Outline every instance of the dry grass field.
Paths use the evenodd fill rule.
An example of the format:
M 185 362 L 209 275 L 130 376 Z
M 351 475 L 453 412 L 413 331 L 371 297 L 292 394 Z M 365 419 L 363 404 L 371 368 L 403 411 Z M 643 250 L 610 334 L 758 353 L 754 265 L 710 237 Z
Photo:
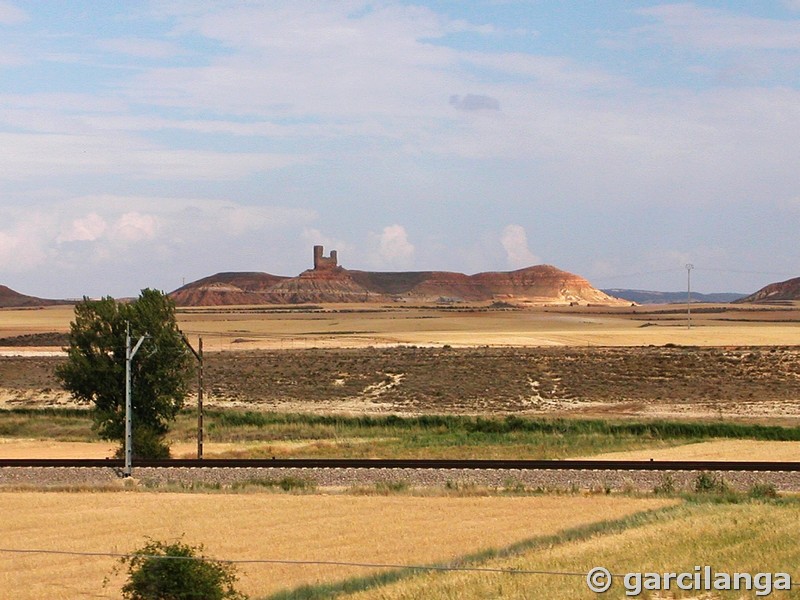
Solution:
M 113 456 L 117 448 L 115 444 L 101 441 L 97 442 L 80 442 L 34 439 L 0 438 L 0 458 L 16 459 L 21 458 L 29 459 L 48 458 L 105 458 Z M 204 454 L 207 458 L 239 451 L 245 451 L 253 445 L 252 443 L 222 443 L 206 442 L 204 446 Z M 171 446 L 171 453 L 174 458 L 196 458 L 196 443 L 190 442 L 174 442 Z
M 584 573 L 597 566 L 606 567 L 611 573 L 620 574 L 635 572 L 693 572 L 696 565 L 712 567 L 714 571 L 731 573 L 788 572 L 795 583 L 800 581 L 800 547 L 797 543 L 797 524 L 800 517 L 800 505 L 794 503 L 785 505 L 763 504 L 728 505 L 709 504 L 689 505 L 647 524 L 619 532 L 532 550 L 519 557 L 488 562 L 481 566 L 506 569 Z M 612 599 L 628 597 L 623 583 L 618 577 L 610 591 L 601 596 L 589 591 L 583 576 L 548 575 L 543 574 L 517 575 L 486 573 L 432 573 L 349 596 L 347 600 L 410 600 L 447 599 L 472 600 L 501 598 L 511 600 L 575 600 L 601 597 Z M 674 590 L 670 593 L 644 593 L 646 598 L 691 598 L 706 600 L 721 598 L 754 598 L 755 591 L 728 594 L 685 592 Z M 779 591 L 768 597 L 800 598 L 800 588 L 796 587 L 791 592 Z
M 178 316 L 181 327 L 190 337 L 203 336 L 207 350 L 336 348 L 396 345 L 443 346 L 639 346 L 673 344 L 696 346 L 794 345 L 800 343 L 800 307 L 777 307 L 722 305 L 693 306 L 692 327 L 688 329 L 685 310 L 676 305 L 617 308 L 595 307 L 530 307 L 522 309 L 492 309 L 485 306 L 421 306 L 327 305 L 323 307 L 287 306 L 193 308 L 181 309 Z M 28 334 L 66 333 L 73 315 L 71 306 L 39 309 L 0 309 L 0 340 Z M 25 353 L 53 351 L 48 347 L 27 347 Z M 6 354 L 21 349 L 0 348 Z
M 652 448 L 644 450 L 639 450 L 605 453 L 582 457 L 603 460 L 664 460 L 761 461 L 773 461 L 800 462 L 800 443 L 794 442 L 761 441 L 745 440 L 716 440 L 705 442 L 685 444 L 667 448 Z
M 237 560 L 268 559 L 336 561 L 395 564 L 430 564 L 490 548 L 501 548 L 528 538 L 552 534 L 569 527 L 610 519 L 671 504 L 667 500 L 597 497 L 441 497 L 251 494 L 188 494 L 134 492 L 75 493 L 0 492 L 2 548 L 62 550 L 84 552 L 129 552 L 144 544 L 146 535 L 158 539 L 174 539 L 183 535 L 186 543 L 204 543 L 207 556 Z M 0 597 L 26 600 L 119 597 L 120 576 L 114 576 L 108 588 L 101 587 L 116 563 L 112 558 L 0 553 Z M 376 569 L 318 565 L 251 564 L 241 567 L 241 589 L 257 598 L 282 589 L 350 578 Z
M 785 442 L 742 440 L 716 440 L 707 442 L 687 443 L 666 448 L 654 446 L 639 450 L 604 453 L 573 457 L 578 459 L 619 460 L 691 460 L 780 461 L 800 461 L 800 442 Z M 106 442 L 75 442 L 6 438 L 0 438 L 0 459 L 77 458 L 104 458 L 113 456 L 117 446 Z M 258 442 L 204 443 L 204 454 L 205 458 L 279 455 L 281 448 L 288 452 L 298 452 L 305 446 L 319 446 L 319 441 L 301 442 L 300 441 L 262 443 Z M 174 458 L 196 458 L 196 444 L 189 442 L 176 442 L 171 445 L 171 453 Z M 340 445 L 331 444 L 332 451 L 342 453 L 341 443 L 352 444 L 358 440 L 339 440 Z

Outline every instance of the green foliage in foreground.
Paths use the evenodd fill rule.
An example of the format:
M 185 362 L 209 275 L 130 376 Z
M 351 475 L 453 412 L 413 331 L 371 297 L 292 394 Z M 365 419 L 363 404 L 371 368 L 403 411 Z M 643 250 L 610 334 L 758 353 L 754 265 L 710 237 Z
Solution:
M 195 600 L 199 598 L 206 600 L 246 600 L 246 596 L 237 591 L 234 586 L 237 580 L 233 565 L 211 561 L 202 556 L 202 546 L 192 546 L 179 542 L 170 543 L 152 540 L 132 555 L 121 558 L 121 562 L 128 565 L 129 578 L 122 588 L 122 595 L 125 600 Z
M 131 364 L 133 418 L 136 424 L 133 436 L 133 455 L 145 458 L 162 458 L 170 452 L 163 439 L 183 404 L 193 363 L 177 325 L 174 302 L 162 292 L 145 288 L 135 301 L 124 303 L 109 297 L 94 301 L 86 298 L 75 306 L 75 318 L 70 327 L 67 361 L 56 368 L 56 376 L 75 399 L 92 406 L 94 425 L 101 438 L 112 441 L 124 441 L 125 417 L 126 332 L 130 329 L 134 344 L 143 334 L 148 336 L 146 343 L 135 356 Z

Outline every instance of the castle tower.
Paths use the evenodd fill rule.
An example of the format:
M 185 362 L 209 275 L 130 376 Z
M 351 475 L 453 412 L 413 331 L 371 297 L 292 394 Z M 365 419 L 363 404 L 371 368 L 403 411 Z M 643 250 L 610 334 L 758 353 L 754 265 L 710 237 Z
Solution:
M 313 260 L 314 270 L 332 270 L 338 268 L 337 250 L 332 250 L 329 257 L 324 257 L 324 247 L 321 245 L 315 245 L 313 248 Z

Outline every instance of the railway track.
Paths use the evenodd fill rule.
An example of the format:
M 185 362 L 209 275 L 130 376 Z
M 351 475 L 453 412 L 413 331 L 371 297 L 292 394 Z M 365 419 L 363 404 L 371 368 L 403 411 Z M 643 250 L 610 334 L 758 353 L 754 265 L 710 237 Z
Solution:
M 542 470 L 559 471 L 572 470 L 595 471 L 726 471 L 755 472 L 800 472 L 800 461 L 785 462 L 769 461 L 691 461 L 657 460 L 642 461 L 626 460 L 487 460 L 481 459 L 461 460 L 427 459 L 298 459 L 201 459 L 139 460 L 133 462 L 133 467 L 162 468 L 217 468 L 224 469 L 252 468 L 367 469 L 440 469 L 509 470 Z M 125 462 L 120 459 L 0 459 L 0 467 L 104 468 L 122 468 Z

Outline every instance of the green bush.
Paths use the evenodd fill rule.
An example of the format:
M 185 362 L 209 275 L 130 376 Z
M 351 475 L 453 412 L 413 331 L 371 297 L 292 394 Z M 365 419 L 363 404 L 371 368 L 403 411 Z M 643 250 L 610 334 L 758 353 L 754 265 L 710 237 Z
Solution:
M 135 427 L 132 428 L 132 453 L 134 459 L 162 460 L 171 458 L 170 449 L 163 436 L 143 426 Z M 115 451 L 115 457 L 120 459 L 125 457 L 125 443 Z
M 748 497 L 755 499 L 775 499 L 779 497 L 778 492 L 774 484 L 768 483 L 755 483 L 750 489 L 748 493 Z
M 728 487 L 723 478 L 715 474 L 707 472 L 702 472 L 697 477 L 695 481 L 695 492 L 707 494 L 721 494 L 728 491 Z
M 168 543 L 151 539 L 146 545 L 131 555 L 119 559 L 122 563 L 128 565 L 129 580 L 122 588 L 122 597 L 126 600 L 196 600 L 200 597 L 204 600 L 246 600 L 247 596 L 235 590 L 234 585 L 237 579 L 233 565 L 209 560 L 202 556 L 203 546 L 191 546 L 180 542 Z

